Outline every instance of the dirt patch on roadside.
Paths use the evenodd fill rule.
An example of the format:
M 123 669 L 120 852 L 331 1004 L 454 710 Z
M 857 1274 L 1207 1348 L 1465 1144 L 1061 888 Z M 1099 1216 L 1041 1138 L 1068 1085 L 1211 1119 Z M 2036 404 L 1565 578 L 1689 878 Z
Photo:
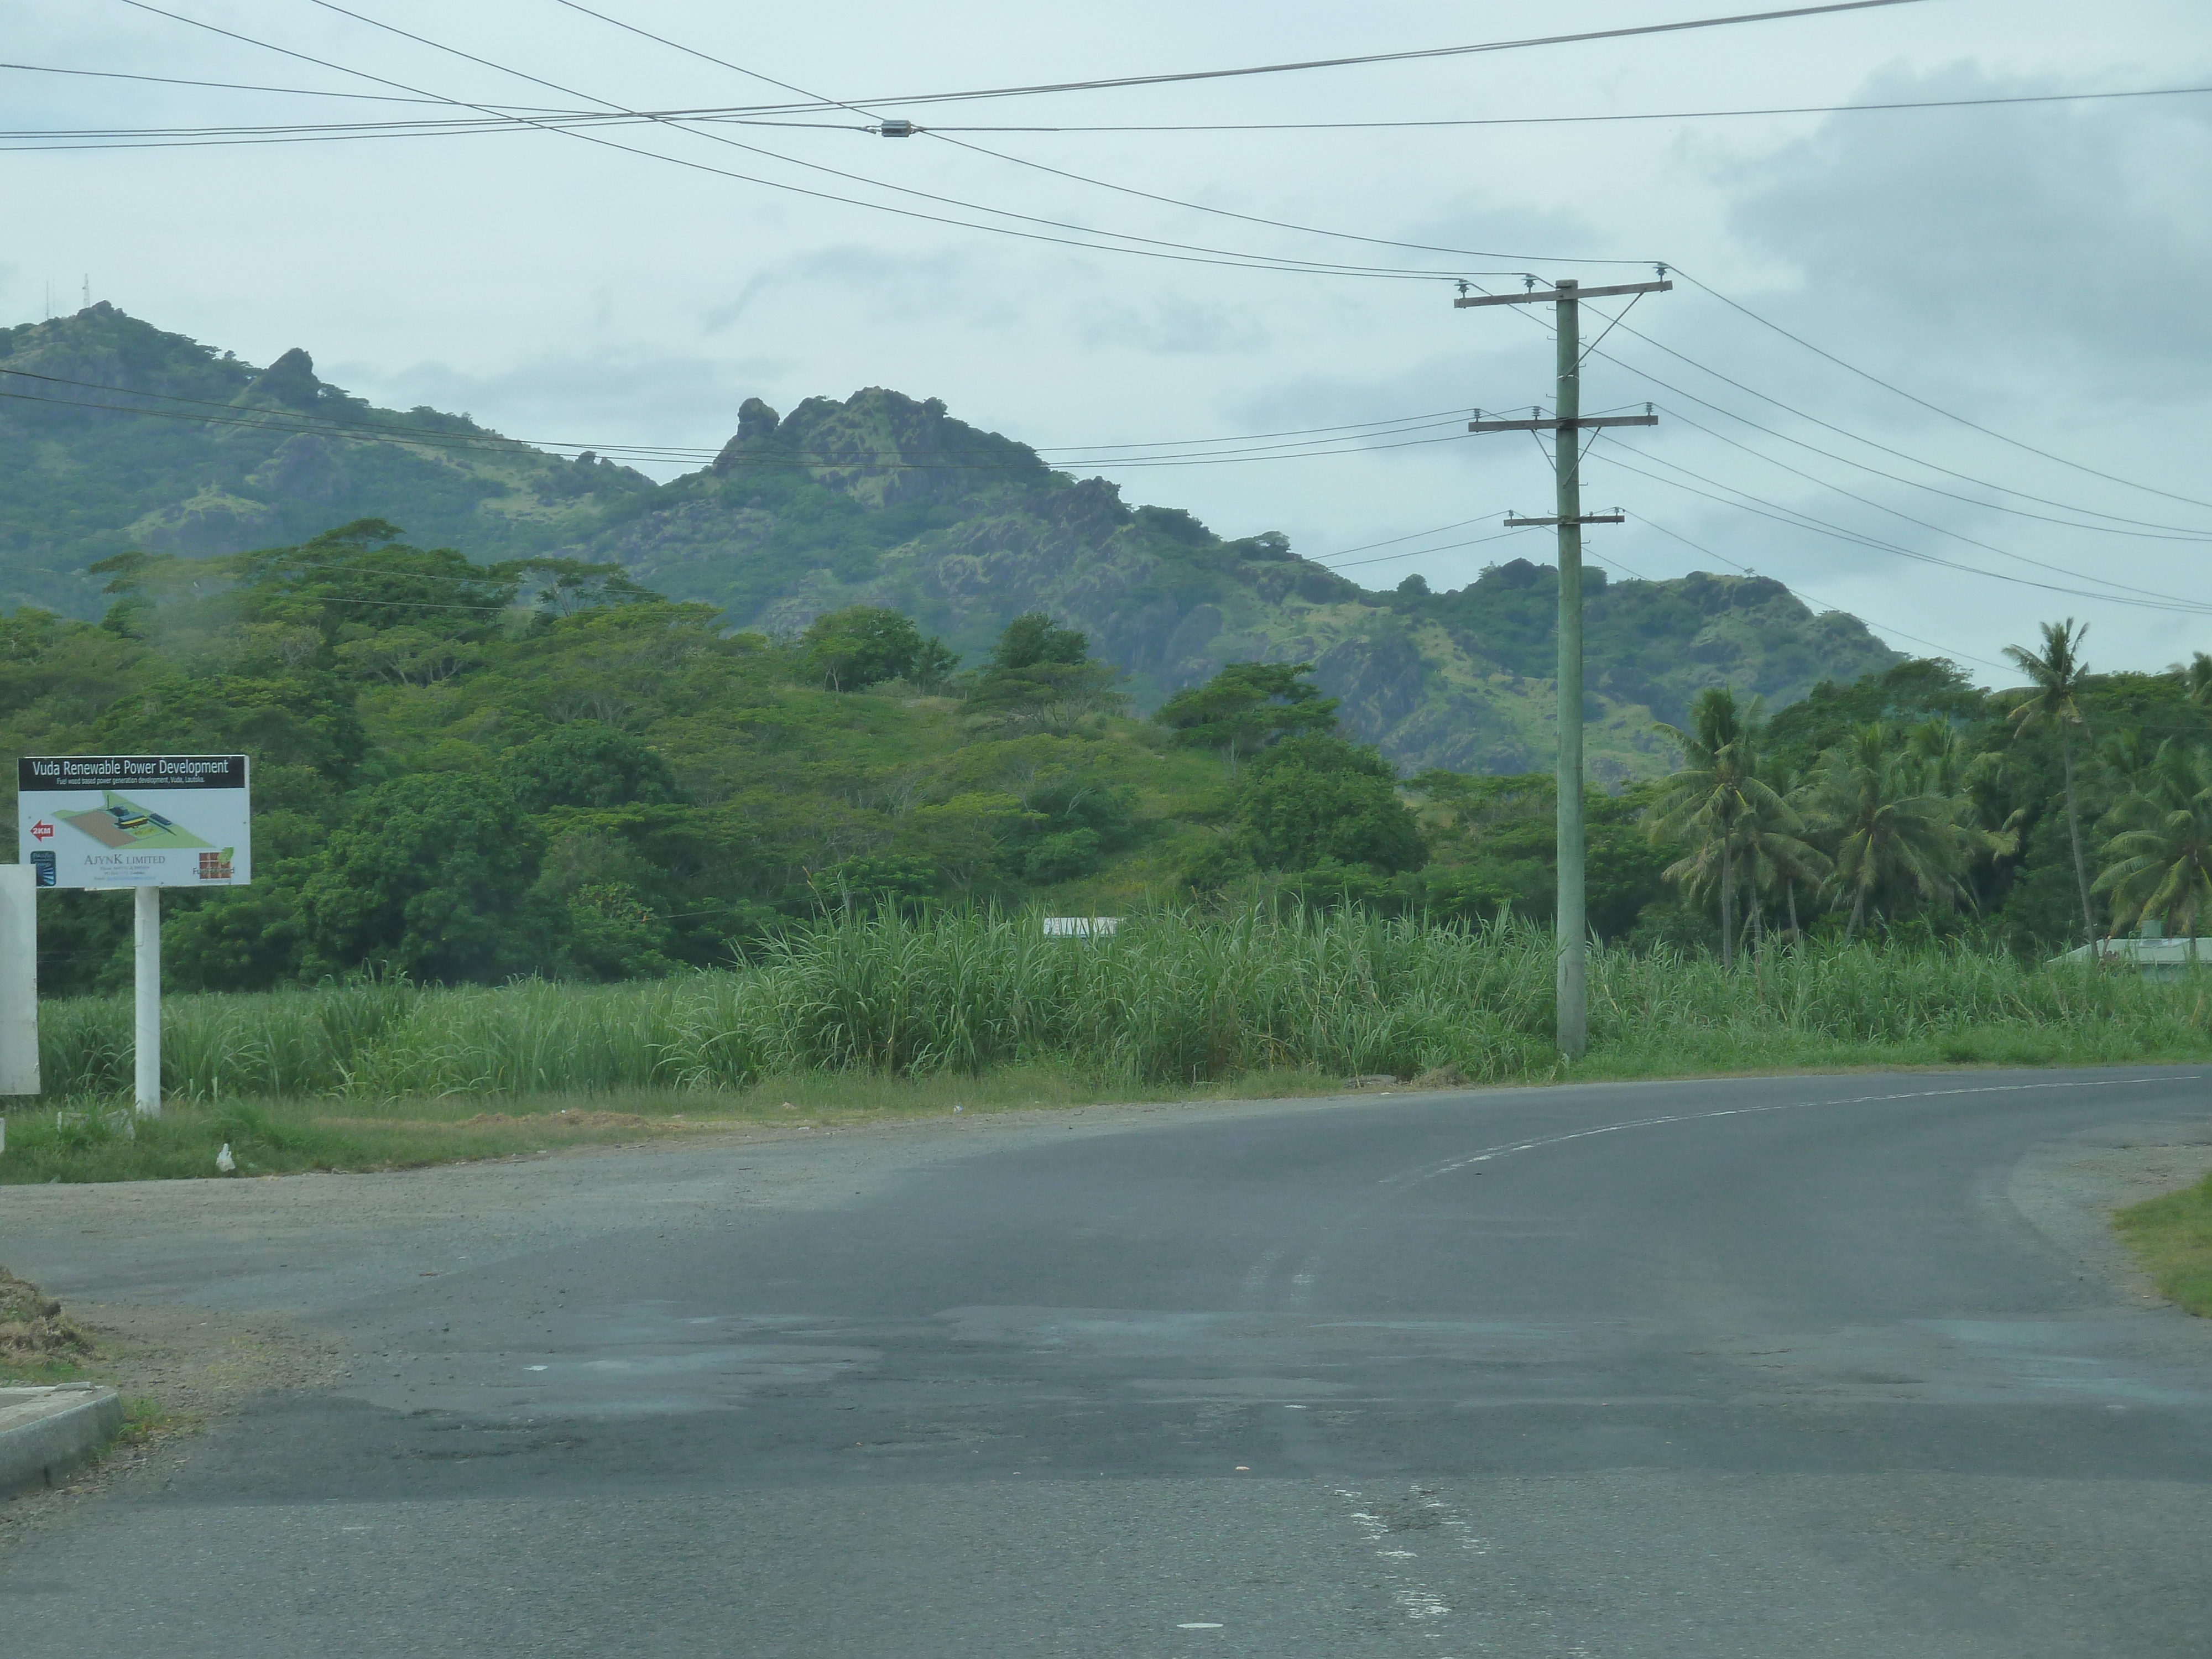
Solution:
M 149 1396 L 179 1419 L 200 1425 L 232 1414 L 246 1399 L 266 1391 L 307 1389 L 325 1385 L 339 1375 L 338 1352 L 333 1342 L 305 1334 L 295 1321 L 278 1315 L 240 1314 L 179 1305 L 108 1305 L 88 1304 L 76 1306 L 75 1318 L 99 1346 L 98 1374 L 128 1397 Z
M 94 1355 L 94 1343 L 85 1332 L 63 1312 L 60 1303 L 0 1266 L 0 1376 L 8 1375 L 11 1368 L 42 1369 L 49 1366 L 82 1364 Z

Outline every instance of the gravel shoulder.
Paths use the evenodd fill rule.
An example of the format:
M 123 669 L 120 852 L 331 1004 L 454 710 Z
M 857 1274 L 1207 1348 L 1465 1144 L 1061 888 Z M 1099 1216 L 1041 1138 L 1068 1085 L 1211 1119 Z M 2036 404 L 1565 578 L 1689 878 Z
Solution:
M 2083 1277 L 2109 1284 L 2125 1302 L 2143 1307 L 2166 1304 L 2115 1233 L 2112 1218 L 2118 1209 L 2189 1186 L 2212 1171 L 2212 1115 L 2195 1124 L 2126 1123 L 2103 1126 L 2035 1147 L 2003 1178 L 2003 1200 L 2071 1261 Z

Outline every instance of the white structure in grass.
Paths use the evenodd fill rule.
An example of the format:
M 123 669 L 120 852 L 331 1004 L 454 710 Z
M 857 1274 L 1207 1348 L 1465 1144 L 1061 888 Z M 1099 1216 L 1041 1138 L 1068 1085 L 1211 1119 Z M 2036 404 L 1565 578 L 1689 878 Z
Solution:
M 36 969 L 35 872 L 28 865 L 0 865 L 0 1095 L 37 1095 L 40 1090 L 37 1016 Z M 0 1115 L 0 1150 L 5 1150 L 5 1118 Z
M 2088 963 L 2091 959 L 2116 965 L 2130 964 L 2148 978 L 2177 978 L 2197 967 L 2212 967 L 2212 938 L 2165 938 L 2162 924 L 2154 921 L 2142 924 L 2136 937 L 2098 939 L 2091 945 L 2079 946 L 2058 957 L 2056 962 Z
M 1121 917 L 1042 917 L 1042 931 L 1047 937 L 1087 939 L 1110 936 L 1116 933 Z

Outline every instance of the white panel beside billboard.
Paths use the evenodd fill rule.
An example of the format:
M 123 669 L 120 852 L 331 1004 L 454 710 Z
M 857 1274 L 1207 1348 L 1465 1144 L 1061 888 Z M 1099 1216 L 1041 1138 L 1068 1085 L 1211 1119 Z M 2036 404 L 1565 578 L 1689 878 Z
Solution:
M 201 887 L 247 884 L 251 870 L 248 758 L 243 755 L 26 757 L 19 760 L 19 859 L 34 870 L 37 886 L 59 888 Z

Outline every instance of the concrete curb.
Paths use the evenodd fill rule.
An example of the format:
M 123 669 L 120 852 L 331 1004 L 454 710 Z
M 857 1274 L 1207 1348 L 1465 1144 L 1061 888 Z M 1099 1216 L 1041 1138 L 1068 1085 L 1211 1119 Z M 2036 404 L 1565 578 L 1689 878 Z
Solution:
M 0 1389 L 0 1498 L 52 1485 L 75 1466 L 94 1454 L 122 1428 L 123 1406 L 116 1390 L 82 1384 L 54 1387 Z

